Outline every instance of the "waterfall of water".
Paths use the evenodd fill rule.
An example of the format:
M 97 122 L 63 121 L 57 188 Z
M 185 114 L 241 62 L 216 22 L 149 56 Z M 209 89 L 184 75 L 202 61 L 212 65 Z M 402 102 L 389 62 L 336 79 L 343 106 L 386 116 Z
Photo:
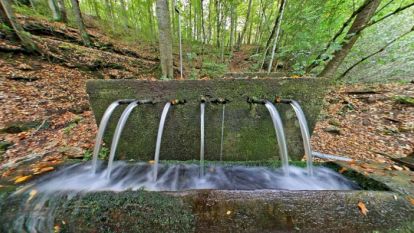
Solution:
M 153 176 L 154 182 L 156 182 L 157 178 L 158 171 L 158 167 L 159 159 L 160 149 L 162 137 L 165 122 L 171 103 L 169 102 L 167 103 L 166 103 L 163 109 L 160 120 L 158 131 L 156 144 L 156 148 L 154 157 Z
M 288 155 L 286 141 L 282 122 L 279 114 L 275 106 L 269 101 L 265 101 L 265 105 L 269 112 L 271 116 L 276 134 L 277 141 L 279 146 L 279 150 L 281 158 L 282 164 L 282 168 L 287 176 L 289 173 L 289 168 Z
M 313 173 L 313 167 L 312 163 L 313 159 L 311 146 L 310 143 L 310 135 L 306 117 L 300 105 L 297 101 L 291 100 L 290 103 L 296 114 L 297 118 L 299 122 L 304 148 L 305 153 L 307 160 L 307 166 L 308 172 L 311 176 Z
M 220 161 L 222 161 L 223 157 L 223 151 L 224 135 L 224 126 L 225 114 L 225 110 L 226 104 L 223 104 L 222 109 L 222 114 L 221 131 L 221 136 L 220 153 Z
M 117 107 L 122 103 L 129 103 L 133 101 L 134 100 L 117 100 L 110 104 L 103 115 L 101 120 L 99 126 L 98 132 L 95 140 L 95 144 L 93 152 L 92 167 L 92 172 L 95 173 L 96 171 L 97 162 L 102 143 L 102 140 L 109 120 L 112 114 Z
M 107 178 L 110 178 L 112 166 L 119 140 L 124 127 L 127 120 L 128 120 L 129 116 L 132 111 L 139 103 L 139 101 L 134 101 L 128 105 L 123 112 L 120 118 L 116 127 L 112 141 L 111 147 L 108 164 L 107 174 Z
M 204 121 L 205 109 L 205 103 L 201 103 L 200 106 L 200 177 L 204 176 L 204 139 L 204 129 L 205 125 Z

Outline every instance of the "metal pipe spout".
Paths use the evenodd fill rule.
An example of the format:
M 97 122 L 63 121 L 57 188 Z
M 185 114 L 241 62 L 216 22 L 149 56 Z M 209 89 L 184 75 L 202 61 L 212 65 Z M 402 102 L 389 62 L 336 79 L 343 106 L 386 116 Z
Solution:
M 264 105 L 266 102 L 266 100 L 264 99 L 260 99 L 256 97 L 248 97 L 247 100 L 248 103 L 251 104 L 260 104 Z
M 184 99 L 174 99 L 170 101 L 171 105 L 184 105 L 187 101 Z

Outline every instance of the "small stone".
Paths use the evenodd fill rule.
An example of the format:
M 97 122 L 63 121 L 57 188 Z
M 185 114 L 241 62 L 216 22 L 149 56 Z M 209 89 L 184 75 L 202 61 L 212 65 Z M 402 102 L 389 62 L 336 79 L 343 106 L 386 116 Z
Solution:
M 396 165 L 392 165 L 392 169 L 394 170 L 401 171 L 404 169 L 401 167 Z
M 82 148 L 78 147 L 70 146 L 66 146 L 68 147 L 63 147 L 59 148 L 59 152 L 63 153 L 66 156 L 71 159 L 80 159 L 84 157 L 84 152 Z
M 341 126 L 341 122 L 338 120 L 334 118 L 332 120 L 331 118 L 328 122 L 329 124 L 333 126 L 340 127 Z
M 330 126 L 325 128 L 324 127 L 324 131 L 329 133 L 339 135 L 341 134 L 341 130 L 337 127 L 333 126 Z
M 33 70 L 33 68 L 29 65 L 23 63 L 17 66 L 18 69 L 28 71 L 29 70 Z

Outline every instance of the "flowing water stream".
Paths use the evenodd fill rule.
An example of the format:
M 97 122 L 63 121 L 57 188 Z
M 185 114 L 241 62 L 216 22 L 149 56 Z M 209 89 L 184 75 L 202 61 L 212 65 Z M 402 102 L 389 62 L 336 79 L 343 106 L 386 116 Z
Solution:
M 282 168 L 286 176 L 287 175 L 289 174 L 289 167 L 288 154 L 286 142 L 285 135 L 283 127 L 283 124 L 279 114 L 275 106 L 271 102 L 266 100 L 265 105 L 269 112 L 271 116 L 275 131 L 281 157 L 282 164 Z
M 114 133 L 111 145 L 110 153 L 108 163 L 107 178 L 110 178 L 111 174 L 111 172 L 117 147 L 123 130 L 126 123 L 128 119 L 130 114 L 135 107 L 138 106 L 139 101 L 134 101 L 128 105 L 123 112 L 119 120 Z
M 171 103 L 169 102 L 167 103 L 166 103 L 163 109 L 160 120 L 158 131 L 156 144 L 156 148 L 154 158 L 154 163 L 153 172 L 154 174 L 153 179 L 154 183 L 157 179 L 158 171 L 159 157 L 162 137 L 165 123 L 166 118 L 171 105 Z
M 308 172 L 311 176 L 313 173 L 313 161 L 312 150 L 310 142 L 310 135 L 306 117 L 300 105 L 297 101 L 291 100 L 290 99 L 290 104 L 294 110 L 298 120 L 300 127 L 303 142 L 304 150 L 307 160 L 307 166 Z
M 222 111 L 221 128 L 221 133 L 220 150 L 220 161 L 223 161 L 223 154 L 224 138 L 224 128 L 225 114 L 225 110 L 226 104 L 223 104 L 222 107 Z
M 204 155 L 205 149 L 204 151 L 205 141 L 204 135 L 205 119 L 205 103 L 201 103 L 200 106 L 200 177 L 203 177 L 204 175 Z

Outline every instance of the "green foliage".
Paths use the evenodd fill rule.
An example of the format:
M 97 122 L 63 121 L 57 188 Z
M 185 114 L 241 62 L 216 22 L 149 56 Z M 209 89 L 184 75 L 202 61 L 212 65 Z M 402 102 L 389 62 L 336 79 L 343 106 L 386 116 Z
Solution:
M 108 147 L 102 146 L 100 151 L 98 155 L 98 158 L 102 160 L 104 160 L 108 159 L 110 151 Z M 93 155 L 93 151 L 89 149 L 87 150 L 85 150 L 83 157 L 83 161 L 88 161 L 92 159 Z
M 414 98 L 409 96 L 395 96 L 394 99 L 397 103 L 409 105 L 414 106 Z
M 35 1 L 36 5 L 35 4 L 35 9 L 29 6 L 21 4 L 14 5 L 14 9 L 17 14 L 34 17 L 46 20 L 52 21 L 52 14 L 48 5 L 47 6 L 47 1 Z
M 225 64 L 221 64 L 210 62 L 204 62 L 202 71 L 201 76 L 207 76 L 211 78 L 215 78 L 222 77 L 227 71 L 227 65 Z

